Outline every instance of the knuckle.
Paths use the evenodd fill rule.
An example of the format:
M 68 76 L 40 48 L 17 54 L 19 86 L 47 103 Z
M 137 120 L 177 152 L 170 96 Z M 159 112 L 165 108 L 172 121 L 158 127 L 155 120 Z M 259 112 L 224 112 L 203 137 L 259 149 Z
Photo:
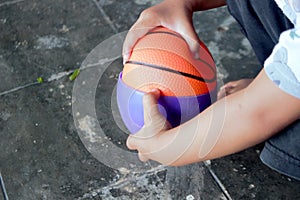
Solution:
M 138 18 L 143 19 L 149 19 L 155 17 L 156 13 L 152 11 L 154 10 L 150 8 L 148 9 L 143 10 L 140 14 L 140 17 Z
M 146 93 L 143 97 L 143 104 L 148 105 L 151 101 L 152 95 L 148 93 Z
M 132 137 L 129 136 L 127 140 L 126 141 L 126 146 L 130 149 L 134 149 L 135 147 Z

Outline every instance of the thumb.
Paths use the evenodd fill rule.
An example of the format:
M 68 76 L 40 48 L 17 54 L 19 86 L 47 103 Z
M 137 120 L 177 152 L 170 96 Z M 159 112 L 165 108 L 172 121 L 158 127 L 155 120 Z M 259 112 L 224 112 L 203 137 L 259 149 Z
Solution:
M 158 99 L 160 96 L 160 91 L 157 89 L 153 89 L 153 90 L 147 93 L 143 96 L 143 100 L 144 118 L 144 123 L 145 125 L 149 125 L 156 121 L 155 118 L 157 118 L 160 114 L 157 103 Z
M 132 150 L 137 149 L 138 149 L 140 142 L 150 138 L 157 133 L 155 132 L 156 128 L 153 127 L 153 122 L 158 121 L 162 118 L 163 118 L 160 113 L 158 108 L 157 101 L 160 95 L 160 91 L 158 89 L 154 89 L 143 96 L 143 103 L 144 121 L 144 125 L 138 132 L 133 135 L 129 135 L 128 139 L 127 140 L 127 147 Z
M 164 130 L 171 128 L 171 126 L 164 116 L 160 113 L 159 108 L 159 106 L 157 102 L 159 97 L 160 97 L 160 92 L 158 89 L 154 89 L 148 93 L 144 95 L 143 99 L 144 115 L 144 126 L 151 130 L 149 135 L 147 137 L 151 137 L 161 131 Z
M 128 61 L 131 54 L 133 48 L 137 41 L 153 28 L 154 27 L 148 26 L 148 27 L 146 26 L 142 28 L 135 28 L 135 26 L 133 26 L 129 31 L 127 34 L 123 44 L 122 54 L 123 56 L 123 64 L 125 64 L 127 60 Z
M 160 113 L 158 108 L 157 101 L 160 95 L 160 91 L 158 89 L 154 89 L 143 96 L 143 105 L 144 121 L 144 125 L 138 132 L 133 135 L 129 135 L 129 136 L 127 140 L 127 147 L 132 150 L 137 149 L 139 141 L 151 138 L 151 134 L 152 135 L 157 133 L 154 133 L 156 128 L 153 127 L 153 122 L 158 121 L 162 118 L 163 118 Z

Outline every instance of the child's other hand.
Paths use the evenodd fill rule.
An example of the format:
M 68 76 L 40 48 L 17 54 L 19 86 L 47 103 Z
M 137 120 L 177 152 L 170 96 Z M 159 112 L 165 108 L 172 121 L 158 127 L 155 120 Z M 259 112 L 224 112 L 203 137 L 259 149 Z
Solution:
M 229 82 L 222 86 L 219 91 L 218 94 L 218 100 L 219 100 L 224 97 L 237 92 L 247 87 L 253 80 L 254 79 L 240 79 L 240 80 Z
M 163 26 L 181 34 L 188 44 L 195 58 L 199 57 L 198 53 L 199 49 L 199 39 L 195 31 L 193 26 L 192 19 L 193 9 L 190 1 L 174 0 L 164 0 L 164 1 L 143 11 L 138 19 L 129 31 L 125 39 L 123 47 L 123 62 L 125 63 L 129 58 L 133 47 L 139 38 L 143 36 L 152 29 L 159 26 Z
M 167 130 L 171 128 L 171 126 L 164 116 L 160 113 L 158 108 L 157 101 L 160 95 L 160 91 L 156 89 L 148 93 L 143 97 L 144 115 L 144 125 L 140 131 L 133 135 L 130 135 L 127 140 L 127 147 L 132 150 L 137 150 L 140 160 L 144 162 L 150 159 L 158 161 L 162 163 L 167 162 L 161 152 L 162 149 L 165 144 L 163 144 L 164 142 L 160 140 L 160 136 Z

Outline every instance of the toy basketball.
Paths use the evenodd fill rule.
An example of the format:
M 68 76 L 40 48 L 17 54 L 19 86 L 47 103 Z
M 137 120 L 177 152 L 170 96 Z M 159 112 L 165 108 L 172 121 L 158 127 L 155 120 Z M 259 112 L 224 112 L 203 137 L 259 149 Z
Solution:
M 216 98 L 216 88 L 217 84 L 216 77 L 216 70 L 214 61 L 206 46 L 200 41 L 199 59 L 195 59 L 192 55 L 186 42 L 180 34 L 163 27 L 158 27 L 149 32 L 137 42 L 128 61 L 125 64 L 123 70 L 120 74 L 117 86 L 117 101 L 120 113 L 125 125 L 131 133 L 136 133 L 144 124 L 143 106 L 142 101 L 143 95 L 154 88 L 158 88 L 161 92 L 161 96 L 158 100 L 159 111 L 166 117 L 173 127 L 175 127 L 185 122 L 194 117 L 210 105 Z

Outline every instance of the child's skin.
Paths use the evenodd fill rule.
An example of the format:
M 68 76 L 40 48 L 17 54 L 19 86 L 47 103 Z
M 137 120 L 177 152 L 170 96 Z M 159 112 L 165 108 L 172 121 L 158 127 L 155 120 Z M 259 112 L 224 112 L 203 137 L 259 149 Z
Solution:
M 138 150 L 140 160 L 145 161 L 149 159 L 154 160 L 166 165 L 178 166 L 200 161 L 217 158 L 237 152 L 257 144 L 266 140 L 276 133 L 296 120 L 300 118 L 300 100 L 286 93 L 280 89 L 270 80 L 262 69 L 258 76 L 252 81 L 251 79 L 245 79 L 235 82 L 228 83 L 218 94 L 219 100 L 207 109 L 189 121 L 175 128 L 171 128 L 165 119 L 159 112 L 156 104 L 160 93 L 157 89 L 144 96 L 144 118 L 145 124 L 141 130 L 134 135 L 130 135 L 127 140 L 127 145 L 129 149 Z M 123 57 L 125 61 L 130 57 L 130 52 L 136 41 L 152 28 L 161 25 L 178 32 L 186 39 L 192 52 L 197 52 L 197 46 L 194 41 L 199 41 L 192 25 L 192 13 L 195 11 L 208 9 L 225 5 L 225 1 L 219 0 L 166 0 L 161 3 L 144 11 L 140 17 L 129 32 L 125 40 L 123 50 Z M 223 98 L 226 94 L 232 94 L 227 97 Z M 196 53 L 193 54 L 197 57 Z
M 233 81 L 226 84 L 221 87 L 218 93 L 218 99 L 220 99 L 226 96 L 234 93 L 238 91 L 247 87 L 253 80 L 254 79 L 240 79 L 242 80 Z

